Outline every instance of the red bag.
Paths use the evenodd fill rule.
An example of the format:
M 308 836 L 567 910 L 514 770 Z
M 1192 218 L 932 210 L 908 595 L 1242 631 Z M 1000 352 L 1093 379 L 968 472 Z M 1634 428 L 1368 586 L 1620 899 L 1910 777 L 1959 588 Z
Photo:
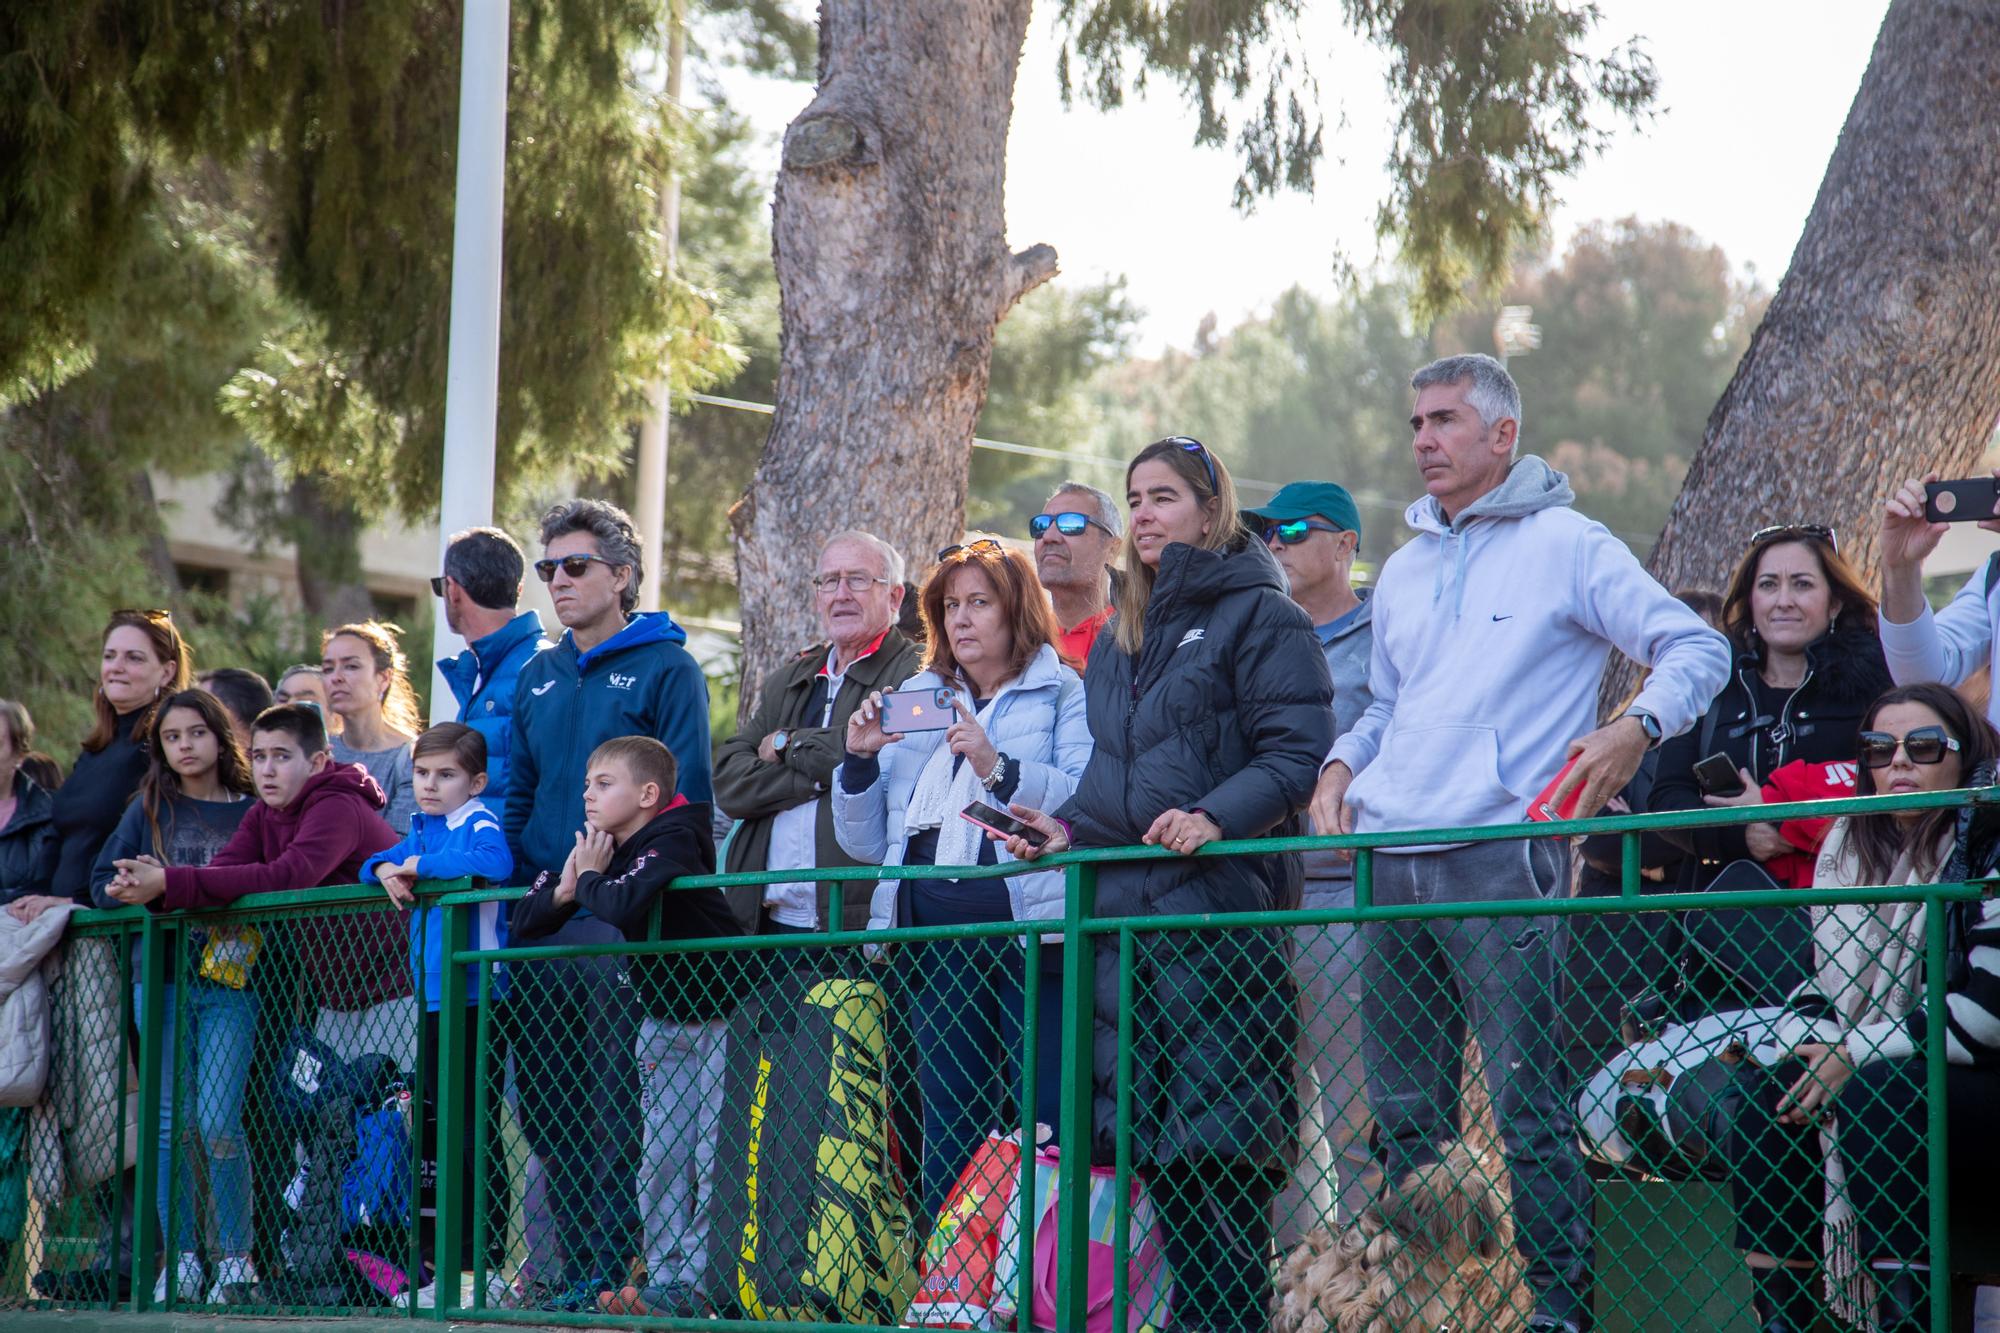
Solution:
M 1017 1138 L 990 1134 L 969 1160 L 947 1197 L 920 1260 L 920 1282 L 903 1321 L 906 1326 L 984 1330 L 1001 1326 L 994 1321 L 995 1277 L 1003 1224 L 1015 1200 L 1020 1170 L 1020 1149 Z

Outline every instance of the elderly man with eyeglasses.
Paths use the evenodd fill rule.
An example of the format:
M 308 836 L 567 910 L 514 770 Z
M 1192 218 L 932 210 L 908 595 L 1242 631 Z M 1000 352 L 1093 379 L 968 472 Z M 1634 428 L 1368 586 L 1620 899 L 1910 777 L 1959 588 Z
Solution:
M 1029 522 L 1038 579 L 1049 595 L 1061 631 L 1054 645 L 1059 655 L 1081 673 L 1098 634 L 1114 613 L 1111 601 L 1117 575 L 1110 562 L 1124 530 L 1119 505 L 1105 491 L 1070 479 L 1059 485 L 1040 513 Z
M 729 845 L 724 867 L 728 872 L 801 869 L 858 864 L 839 849 L 827 796 L 834 769 L 841 761 L 848 714 L 875 689 L 892 689 L 919 669 L 919 651 L 895 626 L 904 594 L 904 559 L 892 546 L 870 533 L 847 530 L 826 542 L 811 579 L 814 601 L 824 638 L 799 653 L 765 679 L 758 708 L 746 726 L 714 749 L 714 778 L 717 806 L 741 823 Z M 754 933 L 806 933 L 826 925 L 827 886 L 800 881 L 730 889 L 732 906 Z M 830 928 L 857 930 L 866 928 L 870 900 L 863 884 L 851 884 L 844 895 L 842 919 Z

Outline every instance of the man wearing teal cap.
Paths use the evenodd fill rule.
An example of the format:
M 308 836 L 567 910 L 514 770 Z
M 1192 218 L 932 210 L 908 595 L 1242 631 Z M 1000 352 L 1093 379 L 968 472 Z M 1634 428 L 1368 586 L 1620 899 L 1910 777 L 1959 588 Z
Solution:
M 1357 505 L 1346 488 L 1332 482 L 1300 481 L 1286 485 L 1264 506 L 1243 512 L 1248 527 L 1263 537 L 1289 580 L 1291 598 L 1313 619 L 1334 683 L 1335 735 L 1345 734 L 1371 702 L 1367 675 L 1372 648 L 1371 609 L 1367 590 L 1355 590 L 1350 579 L 1361 531 Z M 1304 1037 L 1318 1085 L 1326 1145 L 1335 1171 L 1335 1203 L 1340 1221 L 1350 1221 L 1374 1192 L 1379 1174 L 1368 1146 L 1370 1121 L 1361 1051 L 1362 1030 L 1359 938 L 1354 925 L 1300 927 L 1300 984 L 1309 997 Z M 1332 851 L 1305 854 L 1304 907 L 1310 910 L 1351 908 L 1355 902 L 1351 866 Z M 1288 1220 L 1282 1203 L 1279 1218 L 1281 1234 Z M 1315 1168 L 1302 1160 L 1302 1173 Z

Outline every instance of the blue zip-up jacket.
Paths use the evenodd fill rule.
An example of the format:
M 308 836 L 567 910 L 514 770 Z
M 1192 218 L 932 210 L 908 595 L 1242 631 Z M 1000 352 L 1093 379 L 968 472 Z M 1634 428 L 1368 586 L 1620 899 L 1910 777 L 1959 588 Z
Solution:
M 678 792 L 692 802 L 713 802 L 707 682 L 685 647 L 686 633 L 665 612 L 635 614 L 624 629 L 592 650 L 580 653 L 567 631 L 558 645 L 538 654 L 521 669 L 514 696 L 510 779 L 504 821 L 516 883 L 531 883 L 540 871 L 560 872 L 584 823 L 583 796 L 588 757 L 603 740 L 630 735 L 651 736 L 669 747 L 679 766 Z
M 477 796 L 443 817 L 416 812 L 409 835 L 363 862 L 359 876 L 362 883 L 377 883 L 375 868 L 382 863 L 397 864 L 415 855 L 419 879 L 439 881 L 473 876 L 497 885 L 507 883 L 513 865 L 499 817 Z M 409 924 L 411 975 L 421 975 L 427 1010 L 438 1011 L 442 989 L 441 963 L 445 934 L 442 908 L 431 904 L 413 911 Z M 478 950 L 506 946 L 506 931 L 500 902 L 478 904 L 472 925 L 472 947 Z M 478 967 L 467 965 L 468 1002 L 478 1003 Z
M 523 666 L 538 652 L 553 646 L 546 638 L 537 613 L 526 610 L 498 630 L 471 642 L 467 651 L 438 662 L 438 667 L 459 705 L 458 720 L 480 732 L 487 745 L 487 784 L 482 797 L 496 808 L 504 809 L 510 774 L 510 753 L 512 742 L 512 706 L 516 682 Z

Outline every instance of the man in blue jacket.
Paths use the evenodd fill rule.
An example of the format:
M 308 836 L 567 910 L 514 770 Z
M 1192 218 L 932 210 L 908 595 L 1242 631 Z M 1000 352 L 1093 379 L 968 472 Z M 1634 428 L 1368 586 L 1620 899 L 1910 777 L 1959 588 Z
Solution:
M 443 600 L 447 626 L 470 644 L 466 651 L 437 663 L 459 706 L 458 720 L 478 731 L 486 743 L 487 763 L 483 800 L 494 809 L 504 808 L 509 782 L 514 688 L 522 667 L 537 653 L 551 646 L 535 611 L 517 611 L 526 566 L 520 548 L 508 534 L 496 528 L 478 526 L 453 535 L 447 547 L 442 575 L 431 580 L 433 592 Z
M 585 825 L 584 792 L 588 757 L 604 740 L 637 734 L 665 743 L 678 762 L 678 792 L 693 804 L 712 801 L 707 687 L 678 627 L 665 612 L 634 613 L 644 574 L 637 534 L 627 513 L 604 501 L 577 499 L 555 505 L 541 520 L 543 558 L 534 563 L 566 631 L 558 645 L 536 655 L 522 668 L 514 690 L 511 766 L 503 821 L 518 883 L 532 883 L 543 871 L 559 876 Z M 522 1129 L 546 1169 L 546 1205 L 566 1267 L 549 1291 L 522 1301 L 568 1311 L 596 1310 L 598 1297 L 617 1288 L 624 1274 L 595 1271 L 595 1256 L 633 1254 L 637 1239 L 638 1102 L 635 1045 L 638 1016 L 624 958 L 593 956 L 510 968 L 509 1031 L 516 1052 Z M 579 945 L 623 942 L 622 932 L 581 910 L 541 943 Z

